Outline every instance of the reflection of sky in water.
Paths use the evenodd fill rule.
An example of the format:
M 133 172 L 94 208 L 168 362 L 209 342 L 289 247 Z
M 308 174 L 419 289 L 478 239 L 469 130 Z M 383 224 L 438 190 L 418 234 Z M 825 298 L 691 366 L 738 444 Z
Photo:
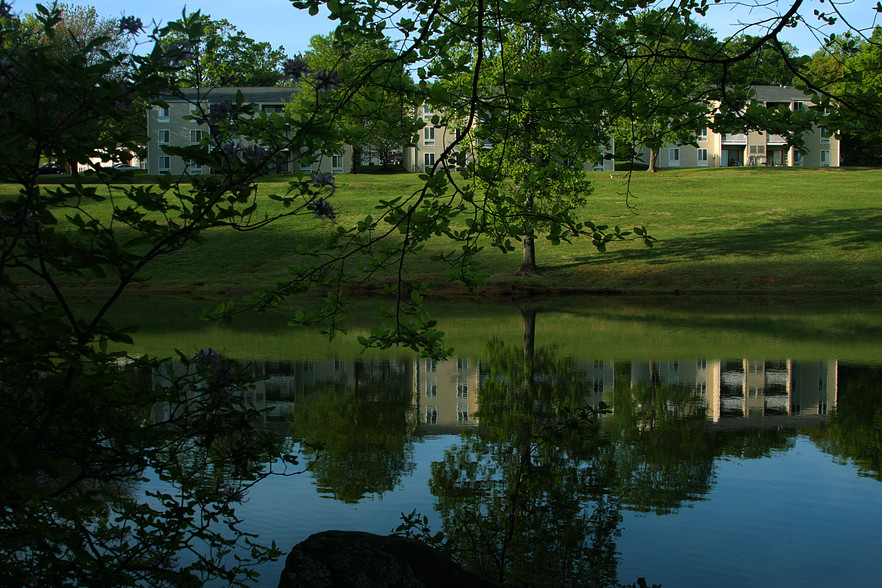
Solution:
M 428 517 L 432 529 L 440 529 L 441 522 L 433 507 L 434 497 L 429 493 L 430 463 L 439 459 L 445 450 L 458 440 L 458 436 L 423 437 L 414 443 L 414 460 L 417 465 L 411 476 L 402 477 L 400 487 L 378 499 L 367 498 L 356 504 L 347 504 L 319 496 L 309 473 L 284 478 L 272 477 L 255 486 L 249 493 L 248 500 L 239 511 L 245 521 L 247 530 L 259 532 L 266 541 L 274 540 L 286 554 L 292 547 L 312 534 L 324 530 L 357 530 L 386 535 L 391 533 L 401 522 L 401 514 L 415 510 Z M 262 569 L 260 586 L 277 586 L 284 563 L 284 557 Z
M 618 576 L 621 583 L 630 583 L 641 577 L 664 586 L 831 586 L 872 586 L 878 583 L 877 561 L 882 548 L 882 483 L 858 475 L 855 466 L 837 464 L 806 437 L 799 436 L 792 450 L 761 459 L 724 459 L 715 461 L 715 482 L 705 501 L 689 503 L 671 515 L 641 514 L 623 510 L 622 535 L 615 541 L 622 558 Z M 417 466 L 412 475 L 401 479 L 401 487 L 379 499 L 367 498 L 354 506 L 318 496 L 310 474 L 268 479 L 253 489 L 240 512 L 250 530 L 260 531 L 265 540 L 274 540 L 285 552 L 312 533 L 328 529 L 359 530 L 388 535 L 400 522 L 400 515 L 415 510 L 428 516 L 433 531 L 442 527 L 428 489 L 431 462 L 439 460 L 445 450 L 459 439 L 454 435 L 423 438 L 413 446 Z M 263 568 L 261 586 L 276 586 L 284 563 L 283 559 Z
M 616 544 L 624 559 L 618 570 L 621 582 L 630 582 L 643 575 L 648 582 L 671 586 L 759 587 L 764 586 L 877 586 L 879 582 L 878 563 L 882 548 L 882 484 L 871 479 L 858 476 L 855 466 L 837 464 L 806 437 L 799 436 L 794 449 L 765 459 L 727 459 L 716 462 L 716 481 L 706 500 L 679 510 L 675 515 L 657 516 L 624 512 L 623 532 Z

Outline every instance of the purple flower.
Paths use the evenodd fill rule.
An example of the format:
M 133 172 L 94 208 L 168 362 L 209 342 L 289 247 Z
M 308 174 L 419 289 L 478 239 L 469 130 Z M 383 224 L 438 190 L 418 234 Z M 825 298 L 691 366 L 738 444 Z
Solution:
M 322 69 L 317 72 L 314 77 L 314 81 L 316 89 L 321 91 L 328 92 L 333 90 L 339 87 L 339 73 Z
M 169 554 L 162 558 L 156 561 L 153 566 L 154 569 L 172 569 L 176 568 L 179 564 L 179 556 Z
M 310 210 L 314 213 L 314 217 L 323 220 L 332 220 L 336 218 L 336 213 L 331 203 L 323 198 L 319 198 L 307 205 L 307 209 Z
M 200 367 L 213 367 L 222 362 L 224 358 L 222 353 L 214 350 L 211 348 L 203 348 L 198 351 L 195 358 L 195 363 Z
M 143 25 L 141 19 L 131 16 L 123 16 L 120 20 L 118 30 L 122 33 L 127 33 L 135 35 L 143 30 Z
M 266 156 L 266 149 L 256 144 L 252 144 L 242 149 L 242 153 L 245 158 L 251 160 L 261 162 L 265 160 Z
M 232 102 L 228 99 L 225 99 L 219 102 L 212 102 L 209 106 L 208 118 L 209 124 L 216 124 L 222 120 L 223 120 L 233 113 L 234 109 Z
M 228 486 L 221 491 L 221 495 L 222 499 L 228 502 L 242 503 L 247 502 L 245 496 L 245 492 L 243 489 L 230 486 Z
M 228 396 L 232 396 L 232 391 L 227 390 L 236 380 L 238 376 L 237 370 L 234 364 L 221 353 L 210 348 L 206 349 L 203 348 L 198 351 L 195 358 L 195 362 L 198 368 L 207 372 L 206 377 L 210 382 L 225 388 L 225 392 L 229 392 Z
M 315 174 L 312 178 L 312 184 L 318 186 L 334 186 L 335 179 L 333 174 L 327 173 L 321 173 Z
M 299 58 L 294 59 L 290 59 L 285 62 L 283 68 L 283 79 L 290 79 L 295 82 L 298 82 L 309 72 L 308 65 L 305 61 Z

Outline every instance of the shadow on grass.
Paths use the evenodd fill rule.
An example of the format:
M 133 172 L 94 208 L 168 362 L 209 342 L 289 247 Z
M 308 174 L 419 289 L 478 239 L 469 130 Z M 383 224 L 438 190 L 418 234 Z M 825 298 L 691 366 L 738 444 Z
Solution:
M 660 239 L 655 248 L 628 250 L 611 248 L 607 255 L 620 262 L 631 261 L 652 261 L 654 266 L 675 263 L 708 261 L 735 254 L 755 258 L 766 258 L 777 255 L 802 253 L 809 247 L 816 247 L 820 252 L 826 248 L 834 255 L 838 249 L 844 252 L 867 249 L 872 244 L 882 242 L 882 207 L 853 210 L 831 210 L 822 215 L 804 215 L 772 220 L 757 227 L 720 229 L 711 232 L 697 233 L 676 241 Z M 567 267 L 597 262 L 598 257 L 586 255 Z

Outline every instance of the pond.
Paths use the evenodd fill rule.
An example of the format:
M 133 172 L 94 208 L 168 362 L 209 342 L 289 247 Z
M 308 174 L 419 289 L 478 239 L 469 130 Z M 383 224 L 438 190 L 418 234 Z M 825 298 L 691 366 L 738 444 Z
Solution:
M 429 534 L 442 531 L 460 561 L 492 577 L 533 585 L 614 585 L 639 579 L 665 586 L 878 585 L 878 554 L 882 552 L 882 310 L 877 300 L 804 301 L 729 298 L 654 300 L 567 299 L 524 305 L 438 304 L 434 311 L 455 350 L 450 360 L 438 362 L 399 352 L 361 354 L 351 339 L 366 327 L 356 318 L 349 337 L 330 343 L 309 331 L 283 327 L 277 316 L 227 324 L 192 323 L 181 318 L 191 313 L 157 308 L 130 310 L 168 318 L 146 325 L 136 340 L 149 353 L 210 346 L 248 363 L 263 378 L 250 394 L 253 402 L 266 409 L 262 425 L 295 438 L 308 471 L 294 476 L 270 477 L 251 489 L 239 510 L 247 528 L 287 550 L 316 531 L 339 529 L 391 534 L 409 514 L 425 515 Z M 260 585 L 276 586 L 284 561 L 264 566 Z

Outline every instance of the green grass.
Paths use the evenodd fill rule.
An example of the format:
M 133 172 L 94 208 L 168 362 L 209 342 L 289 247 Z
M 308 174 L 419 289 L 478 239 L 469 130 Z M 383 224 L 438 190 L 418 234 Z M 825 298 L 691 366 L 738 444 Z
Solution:
M 520 263 L 520 252 L 505 254 L 487 249 L 480 256 L 490 293 L 517 296 L 523 293 L 615 291 L 641 293 L 882 293 L 882 170 L 856 169 L 731 168 L 667 170 L 654 174 L 639 172 L 615 178 L 604 172 L 590 173 L 594 189 L 582 218 L 625 227 L 644 224 L 658 241 L 651 250 L 635 240 L 612 244 L 606 253 L 597 253 L 586 239 L 554 247 L 541 239 L 537 246 L 537 259 L 543 278 L 520 278 L 513 275 Z M 152 265 L 149 282 L 136 288 L 144 294 L 176 294 L 207 296 L 245 292 L 284 277 L 286 268 L 297 261 L 296 246 L 333 229 L 332 224 L 306 217 L 282 221 L 263 230 L 248 233 L 220 230 L 208 234 L 205 240 Z M 421 186 L 417 174 L 359 175 L 339 176 L 339 189 L 333 197 L 341 223 L 349 223 L 369 213 L 378 200 L 411 193 Z M 440 270 L 427 259 L 431 253 L 452 248 L 449 242 L 430 243 L 424 255 L 409 266 L 410 277 L 436 276 Z M 260 184 L 260 194 L 285 192 L 286 180 L 273 178 Z M 0 185 L 0 197 L 16 192 L 14 186 Z M 266 202 L 269 213 L 276 203 Z

